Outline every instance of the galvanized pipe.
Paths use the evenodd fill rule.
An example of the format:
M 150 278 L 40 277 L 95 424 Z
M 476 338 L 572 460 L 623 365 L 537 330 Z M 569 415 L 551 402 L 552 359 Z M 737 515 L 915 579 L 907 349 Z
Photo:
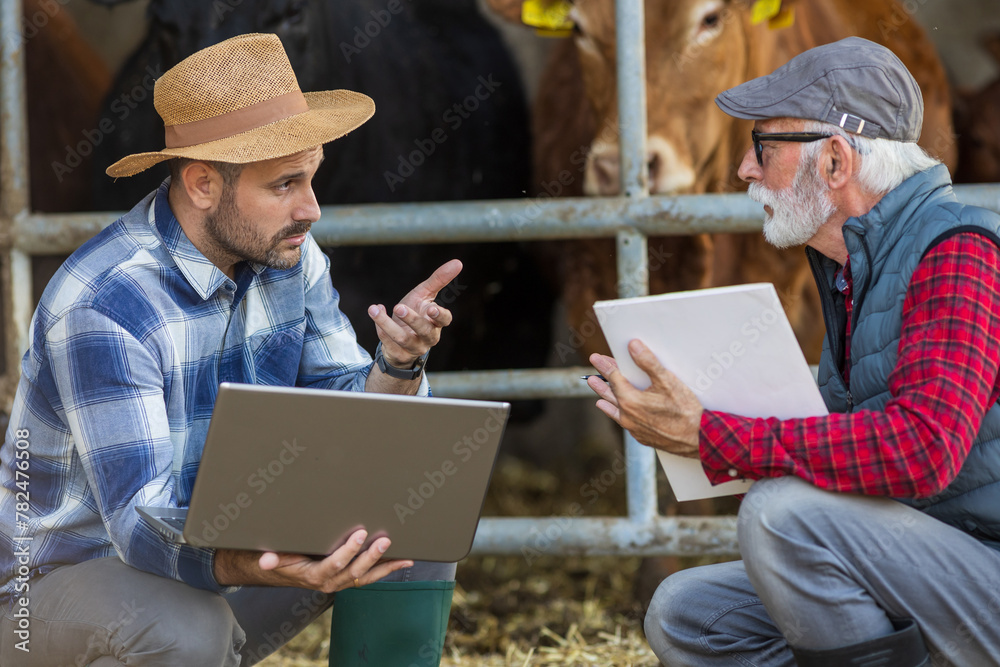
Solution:
M 485 517 L 480 522 L 472 549 L 472 554 L 518 555 L 530 562 L 543 555 L 620 556 L 707 556 L 731 557 L 738 555 L 735 516 L 709 517 L 658 517 L 640 523 L 626 518 L 595 518 L 578 516 L 583 509 L 571 505 L 566 515 L 555 517 L 500 518 Z
M 709 233 L 760 232 L 763 216 L 761 206 L 742 193 L 659 196 L 634 199 L 619 197 L 472 201 L 441 203 L 381 204 L 321 207 L 323 218 L 312 226 L 313 237 L 323 246 L 419 243 L 529 241 L 553 239 L 612 237 L 624 229 L 635 229 L 647 237 Z M 15 221 L 13 244 L 29 254 L 62 254 L 71 252 L 120 216 L 122 212 L 31 215 Z M 1000 184 L 978 185 L 954 185 L 959 201 L 1000 212 Z M 530 219 L 524 215 L 526 211 L 533 211 Z
M 638 198 L 549 198 L 430 203 L 376 204 L 321 207 L 322 217 L 312 228 L 313 237 L 323 246 L 422 243 L 524 241 L 615 236 L 618 231 L 634 228 L 646 235 L 681 235 L 708 232 L 760 231 L 762 215 L 760 207 L 744 195 L 736 194 Z M 70 252 L 120 216 L 121 212 L 33 215 L 16 226 L 15 242 L 19 247 L 37 254 Z
M 620 176 L 621 192 L 627 197 L 640 197 L 649 194 L 646 141 L 647 131 L 644 0 L 615 0 L 616 16 L 617 96 L 619 114 Z
M 16 217 L 27 212 L 29 205 L 27 122 L 26 92 L 24 72 L 24 37 L 20 29 L 22 15 L 21 0 L 0 0 L 0 125 L 2 129 L 0 140 L 0 214 L 5 225 L 9 225 Z
M 620 187 L 627 200 L 647 200 L 649 193 L 649 175 L 646 144 L 647 140 L 644 0 L 616 0 L 617 92 L 620 134 Z M 655 519 L 657 512 L 655 457 L 652 450 L 639 444 L 630 433 L 625 432 L 624 443 L 627 465 L 626 481 L 628 514 L 631 521 L 647 524 Z M 617 290 L 620 297 L 634 297 L 648 294 L 648 258 L 647 237 L 636 228 L 620 229 L 616 234 L 618 283 Z
M 428 380 L 435 396 L 471 399 L 506 399 L 591 398 L 595 396 L 582 379 L 582 375 L 595 373 L 592 367 L 577 366 L 564 368 L 516 370 L 467 371 L 428 373 Z
M 483 400 L 520 398 L 533 399 L 594 398 L 594 394 L 579 377 L 594 372 L 590 367 L 577 366 L 561 368 L 494 370 L 486 371 L 468 371 L 434 372 L 428 374 L 428 380 L 435 396 Z M 810 369 L 816 379 L 818 372 L 818 366 L 812 365 Z
M 0 125 L 2 132 L 0 139 L 0 244 L 2 248 L 2 273 L 0 277 L 5 322 L 4 341 L 4 368 L 3 381 L 0 385 L 0 400 L 6 407 L 12 403 L 18 375 L 20 357 L 26 348 L 30 318 L 31 282 L 30 257 L 11 246 L 11 230 L 27 216 L 30 203 L 26 92 L 24 69 L 24 36 L 21 30 L 22 11 L 21 0 L 0 0 Z M 29 309 L 25 315 L 25 303 Z

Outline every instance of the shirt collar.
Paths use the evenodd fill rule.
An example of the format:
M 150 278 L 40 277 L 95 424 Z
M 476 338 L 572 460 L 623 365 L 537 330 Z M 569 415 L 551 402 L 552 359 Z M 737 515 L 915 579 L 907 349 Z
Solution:
M 252 280 L 266 269 L 265 265 L 249 262 L 241 262 L 237 267 L 236 274 L 237 282 L 230 279 L 198 250 L 186 235 L 170 207 L 168 195 L 170 180 L 169 176 L 158 188 L 149 215 L 159 234 L 166 249 L 188 282 L 204 300 L 209 299 L 220 289 L 229 284 L 231 292 L 244 293 Z M 245 270 L 248 264 L 252 271 Z

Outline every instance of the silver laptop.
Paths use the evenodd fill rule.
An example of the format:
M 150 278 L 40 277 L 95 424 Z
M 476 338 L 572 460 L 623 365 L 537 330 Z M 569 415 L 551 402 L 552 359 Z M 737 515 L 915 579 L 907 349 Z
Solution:
M 222 383 L 215 404 L 189 509 L 137 508 L 140 514 L 171 540 L 196 546 L 325 555 L 339 548 L 357 528 L 368 530 L 370 543 L 383 534 L 393 541 L 385 557 L 448 562 L 464 559 L 471 548 L 509 411 L 510 403 Z

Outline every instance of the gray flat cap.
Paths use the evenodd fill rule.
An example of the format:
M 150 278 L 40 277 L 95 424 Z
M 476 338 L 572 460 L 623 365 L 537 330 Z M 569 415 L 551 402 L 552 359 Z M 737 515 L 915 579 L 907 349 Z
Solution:
M 768 75 L 754 79 L 723 92 L 716 97 L 716 103 L 725 113 L 738 118 L 758 120 L 782 117 L 800 118 L 832 123 L 854 133 L 873 138 L 884 138 L 906 142 L 916 142 L 920 137 L 923 115 L 922 94 L 915 80 L 900 60 L 888 48 L 858 37 L 851 37 L 805 51 Z

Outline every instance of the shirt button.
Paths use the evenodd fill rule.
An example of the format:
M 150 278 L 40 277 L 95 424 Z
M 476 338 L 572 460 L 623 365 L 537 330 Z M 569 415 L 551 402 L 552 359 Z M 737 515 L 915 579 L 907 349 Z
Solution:
M 738 471 L 734 468 L 730 468 L 728 471 L 728 475 L 733 478 L 737 477 L 738 473 Z
M 225 286 L 224 284 L 224 290 L 227 292 L 231 293 L 235 291 L 235 286 L 234 286 L 230 284 L 226 284 Z

